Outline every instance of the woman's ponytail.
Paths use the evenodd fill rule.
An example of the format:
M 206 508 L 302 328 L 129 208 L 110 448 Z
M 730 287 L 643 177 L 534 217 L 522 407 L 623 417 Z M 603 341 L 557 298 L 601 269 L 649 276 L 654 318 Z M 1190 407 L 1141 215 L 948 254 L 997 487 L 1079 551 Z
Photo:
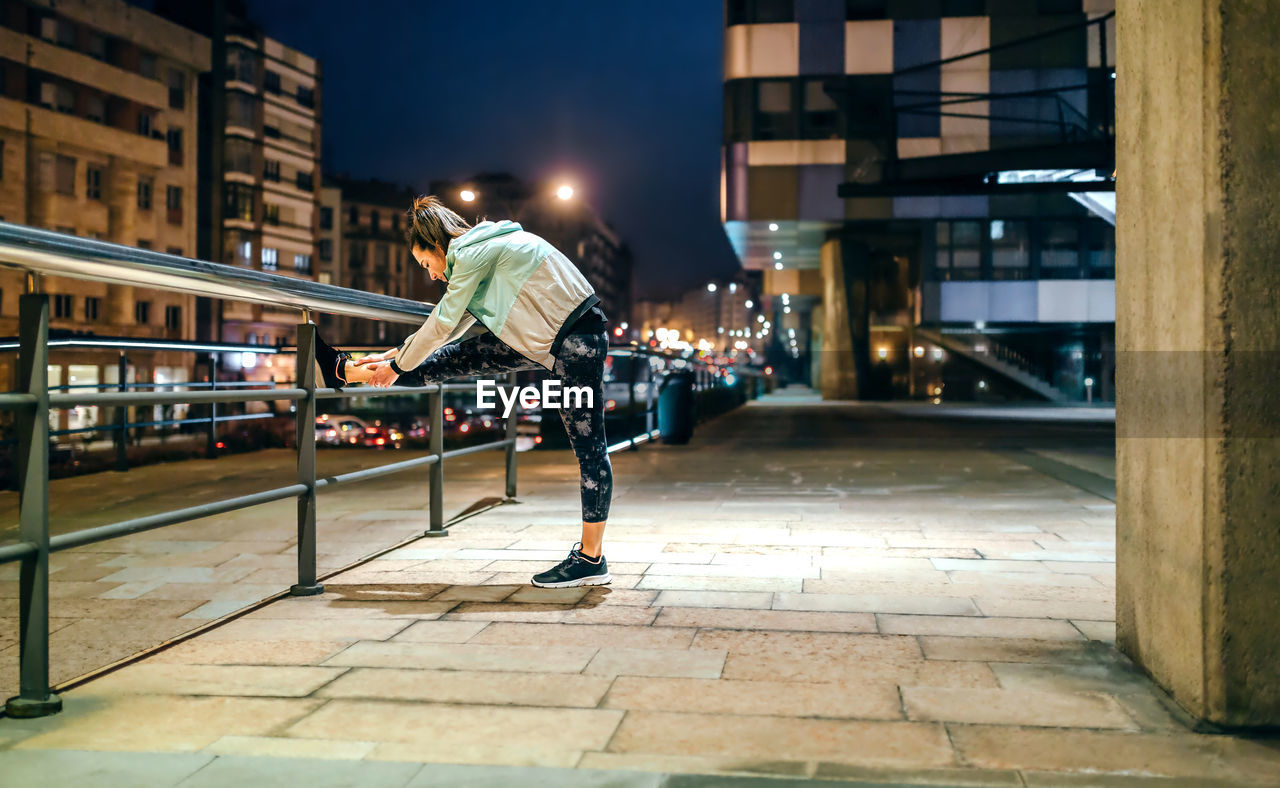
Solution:
M 416 198 L 411 207 L 406 213 L 406 240 L 411 248 L 439 249 L 441 253 L 447 253 L 449 242 L 469 230 L 471 226 L 459 215 L 447 207 L 435 195 L 424 195 Z

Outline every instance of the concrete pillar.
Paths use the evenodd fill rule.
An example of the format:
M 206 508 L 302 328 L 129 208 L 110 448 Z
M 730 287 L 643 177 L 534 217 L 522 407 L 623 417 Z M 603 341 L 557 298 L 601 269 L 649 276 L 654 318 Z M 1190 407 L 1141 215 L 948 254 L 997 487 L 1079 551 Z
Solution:
M 820 261 L 823 285 L 820 374 L 819 385 L 823 399 L 856 399 L 858 394 L 858 379 L 855 371 L 853 345 L 854 332 L 851 324 L 850 305 L 844 272 L 844 257 L 841 240 L 833 238 L 826 241 L 820 249 Z M 782 329 L 779 323 L 774 331 Z
M 128 161 L 112 156 L 106 176 L 105 194 L 108 210 L 108 227 L 107 240 L 117 244 L 135 245 L 138 239 L 137 214 L 137 190 L 138 174 Z M 135 325 L 134 304 L 134 288 L 123 285 L 108 285 L 105 301 L 106 319 L 116 332 L 124 334 L 130 333 L 127 329 Z M 153 191 L 153 210 L 162 211 L 163 187 L 158 180 L 154 182 Z M 161 205 L 156 205 L 156 199 L 161 200 Z
M 1276 208 L 1275 174 L 1280 171 L 1280 64 L 1274 54 L 1280 23 L 1269 0 L 1124 0 L 1118 7 L 1117 444 L 1117 644 L 1193 715 L 1211 726 L 1254 727 L 1280 724 L 1280 481 L 1280 450 L 1275 364 L 1280 346 L 1280 264 L 1280 212 Z

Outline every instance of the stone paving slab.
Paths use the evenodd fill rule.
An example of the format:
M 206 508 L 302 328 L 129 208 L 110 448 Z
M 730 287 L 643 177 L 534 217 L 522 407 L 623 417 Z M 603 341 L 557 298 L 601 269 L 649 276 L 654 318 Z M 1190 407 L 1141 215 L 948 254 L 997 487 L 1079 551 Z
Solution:
M 1114 505 L 979 447 L 971 435 L 934 421 L 918 441 L 875 437 L 875 409 L 848 403 L 787 407 L 758 402 L 703 426 L 688 447 L 653 445 L 613 455 L 618 488 L 605 551 L 618 571 L 611 587 L 555 590 L 530 587 L 529 570 L 560 559 L 577 534 L 576 470 L 565 452 L 529 461 L 519 503 L 471 517 L 444 540 L 421 540 L 331 580 L 321 597 L 281 600 L 66 694 L 63 714 L 39 721 L 0 720 L 0 764 L 26 770 L 67 758 L 68 775 L 86 750 L 102 754 L 102 774 L 174 755 L 156 774 L 200 784 L 298 779 L 295 783 L 450 785 L 784 786 L 789 784 L 1101 786 L 1277 784 L 1280 755 L 1275 743 L 1193 734 L 1177 709 L 1114 648 Z M 142 609 L 175 616 L 230 596 L 234 587 L 276 570 L 290 551 L 242 551 L 205 536 L 199 545 L 161 545 L 76 559 L 72 583 L 93 585 L 119 572 L 134 572 L 112 588 L 180 577 L 130 599 L 84 599 L 67 608 L 131 623 Z M 371 538 L 395 516 L 351 508 L 348 536 Z M 243 520 L 232 524 L 233 541 L 252 545 L 261 534 Z M 193 559 L 204 552 L 224 559 L 208 568 Z

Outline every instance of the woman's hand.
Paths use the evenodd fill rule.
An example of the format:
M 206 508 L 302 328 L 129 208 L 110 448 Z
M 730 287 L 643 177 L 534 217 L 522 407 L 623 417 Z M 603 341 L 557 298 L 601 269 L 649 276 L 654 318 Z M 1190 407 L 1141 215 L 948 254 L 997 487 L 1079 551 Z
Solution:
M 369 380 L 367 384 L 376 387 L 389 387 L 395 384 L 399 376 L 391 367 L 389 363 L 384 362 L 376 366 L 371 378 Z
M 357 366 L 363 366 L 387 361 L 395 358 L 398 355 L 399 347 L 389 349 L 381 353 L 363 357 L 353 362 Z

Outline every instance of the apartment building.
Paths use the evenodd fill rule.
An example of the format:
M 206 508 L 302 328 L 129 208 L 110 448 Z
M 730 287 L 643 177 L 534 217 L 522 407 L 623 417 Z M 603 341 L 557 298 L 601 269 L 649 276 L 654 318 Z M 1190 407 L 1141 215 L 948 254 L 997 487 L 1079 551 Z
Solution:
M 0 6 L 0 220 L 185 256 L 196 255 L 198 75 L 210 68 L 210 42 L 206 37 L 120 0 L 8 0 Z M 194 297 L 179 294 L 45 276 L 38 287 L 51 295 L 51 332 L 158 340 L 195 338 Z M 119 350 L 53 349 L 49 385 L 87 384 L 118 381 Z M 129 352 L 129 374 L 135 381 L 186 381 L 192 353 L 176 350 Z M 18 298 L 25 288 L 23 273 L 0 268 L 0 335 L 17 335 Z M 97 420 L 96 408 L 62 414 L 57 428 L 85 426 Z M 13 385 L 13 355 L 0 353 L 0 378 Z

